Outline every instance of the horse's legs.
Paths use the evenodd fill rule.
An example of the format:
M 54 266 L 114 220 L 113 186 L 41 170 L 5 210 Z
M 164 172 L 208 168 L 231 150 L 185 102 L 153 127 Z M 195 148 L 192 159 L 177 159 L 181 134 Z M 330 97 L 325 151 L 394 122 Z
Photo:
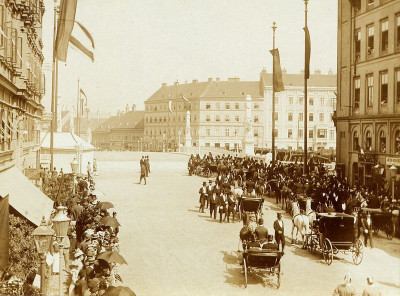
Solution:
M 295 223 L 293 218 L 292 222 L 292 226 L 291 237 L 291 243 L 293 244 L 294 243 L 293 234 L 295 226 Z

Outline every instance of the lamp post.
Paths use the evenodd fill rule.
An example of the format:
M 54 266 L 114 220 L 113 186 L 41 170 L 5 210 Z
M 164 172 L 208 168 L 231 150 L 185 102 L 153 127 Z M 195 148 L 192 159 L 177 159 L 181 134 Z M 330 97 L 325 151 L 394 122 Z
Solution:
M 35 243 L 38 254 L 39 252 L 40 258 L 41 281 L 40 288 L 40 294 L 45 296 L 45 288 L 44 290 L 45 282 L 45 261 L 46 257 L 45 255 L 48 251 L 49 253 L 51 239 L 54 233 L 54 232 L 46 223 L 45 218 L 43 215 L 41 223 L 32 233 Z
M 77 160 L 75 155 L 73 160 L 72 160 L 70 164 L 74 179 L 73 182 L 73 194 L 77 193 L 76 192 L 75 185 L 76 175 L 78 171 L 79 166 L 79 162 Z
M 59 269 L 59 295 L 63 295 L 61 293 L 62 282 L 61 275 L 61 265 L 63 253 L 63 240 L 67 235 L 69 224 L 71 220 L 66 214 L 67 207 L 63 206 L 59 206 L 58 208 L 57 206 L 57 212 L 53 219 L 52 218 L 53 224 L 53 228 L 56 234 L 56 236 L 60 243 L 59 244 L 60 248 L 59 252 L 60 256 Z
M 395 185 L 395 180 L 397 171 L 397 167 L 394 165 L 392 165 L 389 169 L 392 182 L 392 201 L 394 201 Z
M 77 142 L 74 146 L 75 147 L 76 157 L 78 160 L 79 170 L 79 174 L 83 173 L 82 172 L 82 154 L 81 156 L 83 149 L 83 148 L 82 144 Z

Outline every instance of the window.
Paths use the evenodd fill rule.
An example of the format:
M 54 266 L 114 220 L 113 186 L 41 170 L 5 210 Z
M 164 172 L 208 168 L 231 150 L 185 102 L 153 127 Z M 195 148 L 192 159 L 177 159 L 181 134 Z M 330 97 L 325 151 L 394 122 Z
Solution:
M 302 121 L 305 119 L 303 117 L 303 113 L 299 113 L 298 121 Z
M 324 113 L 319 113 L 319 120 L 320 122 L 324 122 Z
M 313 113 L 309 113 L 309 121 L 312 122 L 313 120 Z
M 388 52 L 388 19 L 381 21 L 381 53 L 384 54 Z
M 374 0 L 367 0 L 367 10 L 372 9 L 374 6 Z
M 311 140 L 313 137 L 313 130 L 309 130 L 309 136 L 308 136 Z
M 278 122 L 278 112 L 275 112 L 274 118 L 276 122 L 277 120 Z
M 225 136 L 229 137 L 229 129 L 225 129 Z
M 288 129 L 288 138 L 291 139 L 292 139 L 293 135 L 293 130 L 292 129 Z
M 220 102 L 216 102 L 216 109 L 219 110 L 220 108 Z
M 205 147 L 210 147 L 210 143 L 208 142 L 206 142 L 205 145 Z
M 397 104 L 400 104 L 400 69 L 396 69 L 395 72 L 395 99 Z
M 299 133 L 298 137 L 301 138 L 303 138 L 303 129 L 299 129 L 298 133 L 299 131 Z
M 385 106 L 387 105 L 388 97 L 388 73 L 386 72 L 381 72 L 380 75 L 380 102 L 381 106 Z
M 214 144 L 215 148 L 220 148 L 220 143 L 216 143 Z
M 353 92 L 354 100 L 354 108 L 359 108 L 360 104 L 360 78 L 358 77 L 354 79 L 354 94 Z
M 206 129 L 206 136 L 210 136 L 210 129 Z
M 320 98 L 320 105 L 323 106 L 324 106 L 324 98 Z
M 367 131 L 367 133 L 365 135 L 365 151 L 371 151 L 372 147 L 372 135 L 371 131 Z
M 235 117 L 235 121 L 238 122 L 239 122 L 240 118 L 239 115 L 236 115 Z
M 288 114 L 288 121 L 293 121 L 293 114 L 294 113 L 290 112 Z
M 235 129 L 235 136 L 238 136 L 239 134 L 239 129 Z
M 329 137 L 330 139 L 334 139 L 334 130 L 330 130 L 329 133 Z
M 211 104 L 210 103 L 206 103 L 206 108 L 207 110 L 211 109 Z
M 309 105 L 312 106 L 314 105 L 314 100 L 315 99 L 311 98 L 309 100 Z
M 210 115 L 206 115 L 206 121 L 209 122 L 210 120 Z M 179 118 L 179 117 L 178 116 L 178 118 Z
M 254 109 L 258 110 L 259 108 L 259 104 L 257 103 L 254 104 Z
M 230 120 L 229 115 L 226 115 L 225 118 L 225 122 L 229 122 Z
M 220 115 L 216 115 L 216 122 L 220 122 Z
M 299 103 L 299 105 L 303 105 L 303 97 L 299 97 L 298 101 Z
M 367 53 L 368 57 L 372 56 L 374 51 L 374 29 L 373 25 L 369 25 L 367 28 L 367 35 L 368 33 L 367 42 Z
M 395 132 L 394 143 L 394 153 L 396 154 L 400 154 L 400 129 L 399 129 Z
M 317 132 L 317 138 L 323 139 L 327 138 L 327 129 L 318 129 Z
M 386 133 L 383 131 L 381 131 L 379 135 L 379 151 L 382 153 L 386 153 Z
M 225 109 L 229 110 L 230 108 L 230 103 L 226 102 L 228 103 L 225 103 Z
M 372 107 L 373 105 L 373 74 L 369 74 L 368 76 L 367 74 L 367 105 L 368 107 Z
M 235 108 L 236 110 L 240 109 L 239 103 L 235 103 Z M 228 107 L 228 109 L 229 109 L 229 108 Z
M 257 137 L 259 136 L 259 132 L 258 129 L 255 129 L 254 132 L 254 136 Z
M 293 105 L 293 97 L 289 97 L 289 104 L 292 105 Z
M 396 46 L 397 50 L 400 50 L 400 15 L 399 13 L 396 17 Z
M 255 124 L 257 122 L 259 122 L 259 120 L 258 116 L 254 116 L 254 120 Z
M 355 58 L 356 62 L 358 62 L 360 58 L 361 52 L 361 31 L 359 28 L 355 33 Z

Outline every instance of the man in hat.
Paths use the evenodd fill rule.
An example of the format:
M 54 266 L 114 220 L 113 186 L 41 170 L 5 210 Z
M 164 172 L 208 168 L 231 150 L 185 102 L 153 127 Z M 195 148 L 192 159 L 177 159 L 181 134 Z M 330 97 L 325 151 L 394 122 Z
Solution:
M 338 285 L 334 291 L 333 295 L 344 296 L 352 296 L 356 295 L 356 291 L 354 287 L 351 284 L 351 278 L 350 274 L 348 274 L 344 277 L 344 281 L 343 283 Z
M 361 219 L 361 224 L 362 232 L 364 236 L 364 243 L 365 247 L 367 247 L 368 239 L 369 237 L 370 243 L 370 247 L 373 248 L 372 233 L 372 223 L 371 216 L 369 212 L 368 211 L 366 215 L 365 213 Z
M 139 183 L 140 185 L 143 178 L 144 182 L 144 185 L 146 185 L 146 173 L 147 171 L 144 159 L 144 156 L 142 156 L 142 160 L 140 162 L 140 169 L 141 167 L 140 175 L 140 179 Z
M 198 211 L 204 213 L 205 202 L 207 198 L 207 193 L 206 182 L 203 182 L 203 186 L 199 189 L 200 198 L 199 199 L 200 206 Z
M 262 243 L 262 244 L 266 242 L 267 242 L 268 238 L 268 231 L 264 224 L 263 218 L 259 218 L 258 225 L 255 230 L 256 239 Z
M 374 285 L 374 281 L 372 276 L 368 276 L 367 279 L 367 286 L 364 290 L 362 296 L 380 296 L 382 295 L 380 289 L 379 289 Z
M 207 186 L 207 194 L 206 207 L 207 209 L 210 203 L 210 200 L 212 196 L 213 191 L 212 180 L 209 180 L 209 184 Z M 211 212 L 211 207 L 210 210 Z
M 222 223 L 222 218 L 223 214 L 225 214 L 224 221 L 226 220 L 227 208 L 228 203 L 227 196 L 225 192 L 223 192 L 219 197 L 217 201 L 217 205 L 220 217 L 220 223 Z
M 211 196 L 210 199 L 210 218 L 214 217 L 215 220 L 216 218 L 216 214 L 217 208 L 216 203 L 217 205 L 217 197 L 216 192 L 213 191 Z
M 235 214 L 235 208 L 236 202 L 234 197 L 233 194 L 230 189 L 227 189 L 228 193 L 228 203 L 227 216 L 227 220 L 229 224 L 230 216 L 232 213 L 232 222 L 234 222 Z
M 281 213 L 277 213 L 277 220 L 275 220 L 273 225 L 275 232 L 275 239 L 279 247 L 280 243 L 282 245 L 281 250 L 283 253 L 284 251 L 285 243 L 284 228 L 284 224 L 282 220 L 282 215 Z

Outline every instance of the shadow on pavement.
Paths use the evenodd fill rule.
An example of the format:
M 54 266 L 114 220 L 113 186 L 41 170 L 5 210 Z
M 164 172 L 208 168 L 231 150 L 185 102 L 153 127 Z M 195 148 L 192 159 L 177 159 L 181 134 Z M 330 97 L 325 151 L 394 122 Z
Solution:
M 387 286 L 396 288 L 400 289 L 400 286 L 393 283 L 378 281 L 377 281 L 379 284 Z

